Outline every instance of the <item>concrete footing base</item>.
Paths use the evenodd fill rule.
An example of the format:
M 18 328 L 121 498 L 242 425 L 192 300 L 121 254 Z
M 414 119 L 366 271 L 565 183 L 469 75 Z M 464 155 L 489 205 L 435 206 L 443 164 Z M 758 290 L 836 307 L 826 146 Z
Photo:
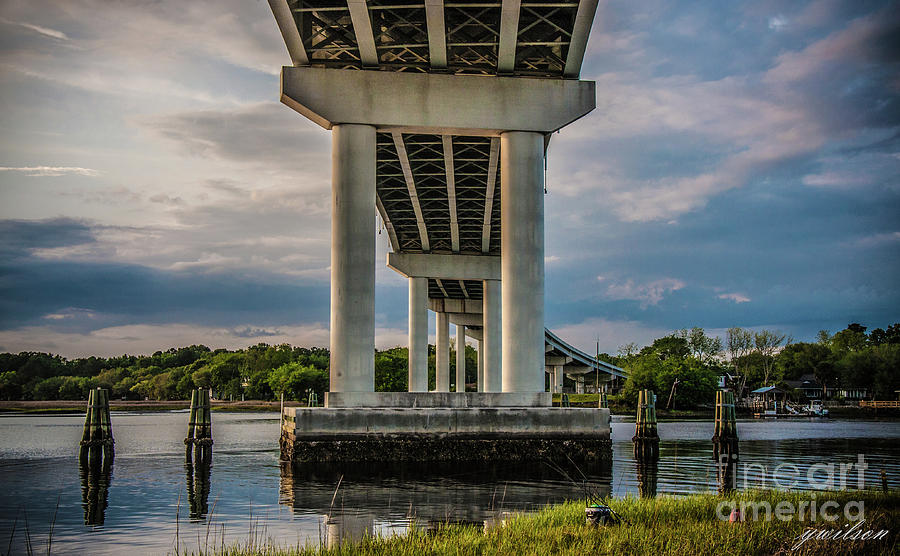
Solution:
M 518 392 L 512 393 L 490 392 L 325 392 L 325 407 L 330 408 L 469 408 L 551 407 L 552 403 L 552 394 L 548 392 L 536 392 L 530 393 Z
M 298 463 L 352 461 L 414 462 L 447 461 L 490 462 L 495 461 L 535 461 L 539 460 L 587 462 L 602 461 L 611 458 L 609 410 L 605 409 L 552 408 L 284 408 L 281 441 L 282 459 Z

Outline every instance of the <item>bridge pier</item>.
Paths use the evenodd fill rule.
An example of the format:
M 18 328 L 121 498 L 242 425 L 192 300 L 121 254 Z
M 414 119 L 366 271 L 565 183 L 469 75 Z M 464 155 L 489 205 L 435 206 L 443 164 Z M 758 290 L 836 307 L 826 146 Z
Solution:
M 502 392 L 501 383 L 502 343 L 501 298 L 501 285 L 499 280 L 483 280 L 483 340 L 482 345 L 484 353 L 482 357 L 483 363 L 483 392 Z
M 449 392 L 450 377 L 449 366 L 449 314 L 440 310 L 436 315 L 436 375 L 435 392 Z
M 480 338 L 477 345 L 478 356 L 477 361 L 477 392 L 484 392 L 484 342 Z
M 502 334 L 502 392 L 544 392 L 544 199 L 543 182 L 544 160 L 544 137 L 539 132 L 504 132 L 500 136 L 501 210 L 501 248 L 502 316 L 504 324 Z
M 428 318 L 427 295 L 428 282 L 427 278 L 417 277 L 409 277 L 409 363 L 408 392 L 428 392 Z
M 330 350 L 330 391 L 335 392 L 374 392 L 375 221 L 376 127 L 369 125 L 341 124 L 332 127 L 332 221 Z
M 457 323 L 456 328 L 456 387 L 455 392 L 466 392 L 465 381 L 466 359 L 465 355 L 466 349 L 466 326 Z

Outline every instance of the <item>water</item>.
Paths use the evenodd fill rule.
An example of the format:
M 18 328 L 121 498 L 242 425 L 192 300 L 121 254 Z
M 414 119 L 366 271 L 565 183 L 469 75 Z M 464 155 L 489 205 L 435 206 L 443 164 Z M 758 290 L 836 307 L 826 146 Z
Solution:
M 52 554 L 174 554 L 176 538 L 180 549 L 194 550 L 223 543 L 273 541 L 278 544 L 331 543 L 366 533 L 403 533 L 413 521 L 419 526 L 445 521 L 482 523 L 503 518 L 507 512 L 534 510 L 544 505 L 584 496 L 581 488 L 545 464 L 470 468 L 434 465 L 415 468 L 368 465 L 297 470 L 279 465 L 277 414 L 213 414 L 213 461 L 207 477 L 202 468 L 185 469 L 183 440 L 186 431 L 187 411 L 158 413 L 112 413 L 116 450 L 110 473 L 80 476 L 76 453 L 84 419 L 81 415 L 29 416 L 0 416 L 0 551 L 6 552 L 10 539 L 13 553 L 26 552 L 25 522 L 35 551 L 45 553 L 50 524 L 54 523 Z M 751 486 L 813 488 L 806 473 L 815 464 L 833 463 L 837 472 L 842 464 L 855 463 L 861 453 L 869 467 L 863 478 L 869 486 L 881 486 L 880 471 L 884 470 L 892 487 L 900 484 L 900 423 L 826 420 L 739 421 L 741 467 L 737 485 L 742 488 L 745 477 Z M 630 450 L 634 424 L 613 419 L 613 464 L 584 469 L 591 490 L 616 496 L 649 492 L 682 494 L 717 490 L 716 475 L 711 456 L 712 421 L 663 422 L 660 426 L 660 459 L 657 469 L 637 468 Z M 858 474 L 853 470 L 844 477 L 849 488 L 857 487 Z M 821 469 L 812 480 L 825 480 L 826 472 Z

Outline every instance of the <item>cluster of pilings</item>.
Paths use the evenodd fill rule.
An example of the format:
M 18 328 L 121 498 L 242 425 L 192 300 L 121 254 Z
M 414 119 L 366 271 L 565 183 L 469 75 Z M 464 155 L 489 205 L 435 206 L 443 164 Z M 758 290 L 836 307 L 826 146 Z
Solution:
M 89 392 L 87 408 L 79 453 L 79 471 L 82 489 L 82 504 L 84 511 L 84 520 L 86 525 L 102 525 L 108 498 L 108 491 L 114 457 L 114 442 L 111 427 L 108 391 L 98 388 Z
M 192 392 L 190 414 L 187 437 L 183 441 L 188 448 L 195 447 L 207 448 L 212 446 L 213 441 L 211 437 L 211 416 L 210 393 L 210 389 L 197 389 Z
M 714 461 L 716 462 L 719 487 L 720 491 L 728 491 L 734 489 L 739 452 L 739 442 L 737 433 L 734 394 L 730 391 L 719 390 L 716 394 L 715 417 L 715 431 L 712 439 L 714 451 Z
M 606 386 L 604 386 L 601 391 L 599 395 L 598 404 L 599 409 L 606 409 L 609 407 L 608 403 L 608 399 L 607 395 Z
M 659 440 L 655 407 L 656 395 L 650 390 L 640 390 L 638 400 L 635 433 L 632 439 L 633 443 L 635 460 L 640 462 L 657 461 L 659 454 Z
M 208 510 L 207 502 L 209 493 L 212 458 L 211 415 L 210 389 L 197 389 L 192 392 L 190 416 L 187 436 L 184 441 L 186 446 L 185 461 L 186 479 L 191 519 L 204 519 Z
M 81 481 L 85 525 L 103 525 L 105 517 L 114 456 L 114 444 L 110 416 L 108 391 L 98 388 L 89 392 L 86 414 L 79 455 L 79 473 Z M 204 519 L 208 510 L 212 453 L 210 389 L 197 389 L 192 392 L 191 408 L 187 436 L 184 441 L 186 448 L 185 469 L 191 519 Z
M 114 443 L 111 429 L 108 394 L 106 390 L 98 388 L 90 391 L 87 405 L 87 409 L 83 431 L 82 439 L 80 443 L 82 455 L 93 448 L 113 449 Z
M 640 390 L 638 400 L 635 433 L 633 440 L 639 490 L 641 496 L 654 496 L 657 488 L 657 465 L 659 454 L 659 440 L 655 407 L 656 396 L 651 390 Z M 737 432 L 734 395 L 731 391 L 720 390 L 716 394 L 715 417 L 715 432 L 712 438 L 713 446 L 713 455 L 716 465 L 718 486 L 721 493 L 735 489 L 739 441 Z M 601 408 L 604 394 L 601 394 Z

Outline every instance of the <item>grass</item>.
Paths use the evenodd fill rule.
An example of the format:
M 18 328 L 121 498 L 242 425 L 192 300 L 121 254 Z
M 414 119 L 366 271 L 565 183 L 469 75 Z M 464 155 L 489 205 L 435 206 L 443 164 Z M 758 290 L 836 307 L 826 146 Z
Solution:
M 431 530 L 413 529 L 405 535 L 389 537 L 365 537 L 357 542 L 334 547 L 280 548 L 274 545 L 235 545 L 218 549 L 211 553 L 224 556 L 405 555 L 580 554 L 751 554 L 892 554 L 898 551 L 896 527 L 900 526 L 900 490 L 886 493 L 870 491 L 804 493 L 772 491 L 744 493 L 723 497 L 712 494 L 701 494 L 682 497 L 662 496 L 652 499 L 625 498 L 610 501 L 608 505 L 625 519 L 627 523 L 597 527 L 585 525 L 584 502 L 571 502 L 546 508 L 536 513 L 521 515 L 487 531 L 477 525 L 443 525 Z M 801 521 L 793 513 L 790 521 L 765 520 L 730 523 L 716 518 L 716 507 L 723 501 L 768 502 L 773 508 L 779 503 L 789 503 L 797 508 L 802 501 L 817 499 L 819 504 L 832 499 L 840 504 L 861 499 L 865 505 L 865 525 L 861 530 L 890 530 L 885 538 L 877 541 L 827 540 L 809 540 L 795 550 L 791 550 L 807 527 L 839 531 L 849 523 L 842 517 L 833 523 Z

